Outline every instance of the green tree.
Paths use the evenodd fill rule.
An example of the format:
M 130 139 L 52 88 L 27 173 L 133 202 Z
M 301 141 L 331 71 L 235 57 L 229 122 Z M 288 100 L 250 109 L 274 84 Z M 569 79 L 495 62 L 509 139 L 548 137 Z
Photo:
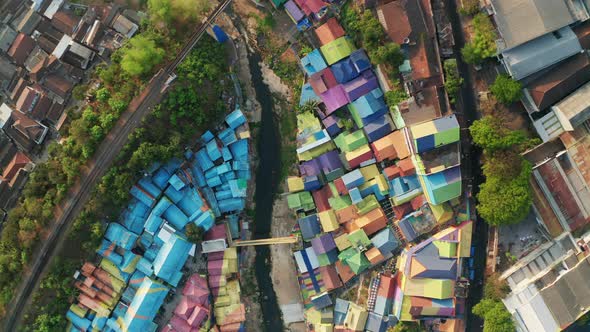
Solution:
M 484 183 L 480 186 L 480 190 L 477 196 L 478 202 L 477 209 L 482 218 L 488 223 L 494 225 L 501 225 L 518 223 L 526 217 L 530 210 L 532 202 L 532 194 L 529 182 L 529 179 L 532 172 L 532 166 L 527 161 L 523 159 L 520 174 L 515 179 L 505 178 L 488 177 Z
M 319 102 L 315 100 L 308 100 L 302 105 L 297 105 L 295 108 L 296 112 L 299 114 L 310 112 L 314 113 L 319 106 Z
M 161 22 L 167 24 L 174 22 L 185 23 L 194 22 L 198 17 L 211 8 L 211 3 L 206 0 L 148 0 L 148 9 L 152 20 L 156 22 Z
M 189 223 L 186 227 L 186 233 L 185 231 L 188 240 L 193 243 L 198 243 L 202 241 L 204 236 L 204 229 L 198 226 L 193 223 Z
M 513 131 L 506 128 L 501 119 L 491 116 L 486 116 L 481 119 L 474 122 L 469 129 L 474 143 L 483 148 L 487 153 L 499 150 L 503 150 L 520 147 L 528 141 L 524 132 L 520 130 Z
M 396 70 L 402 63 L 403 65 L 404 57 L 399 45 L 393 42 L 390 42 L 378 47 L 373 51 L 371 53 L 371 58 L 375 64 L 386 64 L 392 66 Z
M 459 76 L 456 59 L 449 59 L 444 61 L 445 83 L 445 88 L 449 96 L 451 103 L 455 103 L 457 97 L 460 89 L 463 83 L 463 78 Z
M 398 322 L 395 326 L 388 329 L 388 332 L 422 332 L 423 330 L 420 326 L 420 325 L 414 322 L 410 322 L 400 321 L 402 322 Z
M 473 307 L 473 313 L 484 319 L 484 332 L 500 332 L 515 331 L 515 327 L 512 318 L 512 316 L 508 311 L 502 302 L 490 299 L 484 299 Z
M 497 76 L 495 82 L 491 85 L 490 89 L 492 93 L 497 99 L 499 101 L 505 104 L 511 104 L 517 101 L 521 98 L 522 94 L 522 87 L 521 83 L 504 74 L 502 74 Z
M 156 45 L 154 40 L 144 35 L 138 35 L 130 39 L 128 46 L 127 44 L 122 50 L 123 53 L 121 63 L 121 68 L 128 74 L 132 76 L 140 76 L 149 73 L 153 67 L 160 63 L 164 57 L 164 50 Z
M 96 97 L 98 101 L 104 103 L 108 101 L 110 97 L 110 91 L 106 88 L 105 87 L 98 89 L 96 92 Z
M 405 91 L 401 89 L 395 89 L 393 90 L 387 91 L 385 94 L 385 98 L 387 105 L 391 108 L 398 105 L 400 103 L 405 100 L 409 98 L 409 97 Z
M 360 18 L 359 26 L 361 33 L 363 45 L 366 49 L 371 49 L 375 48 L 383 41 L 385 37 L 385 33 L 382 26 L 379 21 L 372 13 L 370 10 L 365 10 L 362 14 Z
M 482 62 L 486 59 L 492 57 L 496 54 L 497 50 L 495 42 L 496 36 L 494 27 L 491 22 L 489 17 L 482 13 L 480 13 L 474 16 L 473 23 L 475 33 L 472 41 L 465 45 L 461 52 L 465 61 L 471 64 L 478 64 Z

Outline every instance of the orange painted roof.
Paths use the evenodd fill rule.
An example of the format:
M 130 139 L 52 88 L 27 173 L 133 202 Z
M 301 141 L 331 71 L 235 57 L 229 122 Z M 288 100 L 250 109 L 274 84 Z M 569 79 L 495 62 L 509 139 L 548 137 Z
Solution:
M 336 18 L 330 18 L 328 21 L 316 29 L 315 32 L 320 42 L 321 46 L 322 46 L 345 35 L 345 31 L 339 23 Z

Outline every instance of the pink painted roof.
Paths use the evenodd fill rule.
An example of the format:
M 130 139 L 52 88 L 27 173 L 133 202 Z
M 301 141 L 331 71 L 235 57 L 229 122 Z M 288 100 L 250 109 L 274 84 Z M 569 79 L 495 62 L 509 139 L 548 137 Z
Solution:
M 207 266 L 209 274 L 210 275 L 221 275 L 222 273 L 223 260 L 210 260 L 207 262 Z
M 200 306 L 196 306 L 190 317 L 187 320 L 187 322 L 190 326 L 195 327 L 200 327 L 202 323 L 205 319 L 209 313 L 208 309 L 204 308 Z
M 193 312 L 196 305 L 196 304 L 191 301 L 186 297 L 182 297 L 181 301 L 180 302 L 174 311 L 175 315 L 179 316 L 181 318 L 186 320 L 190 317 Z
M 191 332 L 191 326 L 183 319 L 178 316 L 174 315 L 169 322 L 169 325 L 171 325 L 174 331 L 183 332 Z
M 306 15 L 310 15 L 312 13 L 316 14 L 320 12 L 320 10 L 327 6 L 327 3 L 326 3 L 321 0 L 294 0 L 297 4 L 303 11 Z
M 224 224 L 220 224 L 212 227 L 205 235 L 205 240 L 212 240 L 226 238 L 226 229 Z

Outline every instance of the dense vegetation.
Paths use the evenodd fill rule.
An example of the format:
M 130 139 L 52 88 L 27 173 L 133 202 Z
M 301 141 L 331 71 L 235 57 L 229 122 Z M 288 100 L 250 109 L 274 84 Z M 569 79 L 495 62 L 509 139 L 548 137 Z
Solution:
M 372 63 L 376 65 L 382 65 L 391 84 L 392 90 L 385 93 L 385 96 L 388 106 L 393 107 L 408 97 L 400 82 L 399 66 L 403 64 L 405 58 L 399 45 L 389 39 L 378 19 L 368 10 L 362 11 L 358 8 L 349 0 L 342 8 L 341 17 L 340 21 L 348 35 L 354 40 L 356 45 L 363 48 L 367 51 Z
M 495 43 L 496 37 L 495 29 L 489 17 L 483 13 L 479 13 L 474 16 L 473 21 L 474 35 L 472 40 L 463 47 L 462 54 L 465 62 L 472 64 L 481 64 L 485 59 L 495 56 L 497 48 Z
M 512 320 L 512 316 L 500 300 L 486 298 L 484 299 L 474 306 L 472 310 L 474 314 L 484 319 L 484 326 L 483 331 L 486 332 L 515 331 L 515 327 Z
M 532 170 L 532 165 L 519 154 L 539 142 L 535 139 L 528 139 L 523 131 L 517 130 L 513 131 L 506 128 L 501 119 L 491 116 L 487 116 L 474 122 L 470 129 L 474 144 L 482 148 L 484 159 L 483 172 L 486 180 L 480 187 L 480 191 L 477 196 L 478 201 L 477 210 L 485 221 L 493 225 L 502 225 L 520 222 L 529 212 L 532 201 L 532 194 L 529 181 Z
M 190 23 L 191 30 L 200 14 L 208 8 L 208 3 L 201 7 L 185 0 L 159 0 L 168 7 L 170 11 L 158 13 L 149 12 L 151 20 L 142 24 L 141 31 L 111 56 L 111 62 L 108 66 L 101 64 L 96 67 L 92 80 L 98 84 L 98 89 L 90 90 L 87 84 L 77 86 L 73 92 L 73 97 L 80 100 L 89 97 L 87 104 L 81 110 L 68 110 L 69 123 L 63 126 L 60 133 L 63 138 L 60 142 L 52 142 L 48 147 L 48 160 L 38 165 L 31 175 L 15 208 L 10 211 L 0 237 L 0 315 L 4 314 L 6 305 L 11 299 L 22 274 L 47 227 L 53 219 L 55 206 L 62 202 L 68 190 L 73 186 L 83 166 L 93 155 L 100 144 L 113 127 L 132 99 L 139 92 L 160 63 L 173 55 L 185 37 L 173 26 L 179 22 Z M 147 140 L 139 146 L 130 163 L 135 171 L 157 157 L 171 156 L 179 148 L 178 144 L 190 130 L 181 133 L 169 132 L 161 125 L 156 132 L 160 137 L 151 144 Z M 115 167 L 102 182 L 113 193 L 118 192 L 118 198 L 126 197 L 126 187 L 133 177 L 120 176 Z M 177 108 L 175 103 L 168 102 L 167 112 L 162 112 L 160 124 L 173 118 L 195 121 L 191 116 L 199 112 L 200 108 L 194 108 L 192 112 L 182 112 L 188 105 L 180 100 Z M 192 64 L 183 64 L 186 72 L 196 71 L 208 78 L 219 75 L 221 71 L 213 72 L 215 65 L 203 69 L 201 60 L 197 60 Z M 86 224 L 83 219 L 78 221 L 78 230 L 86 228 L 87 233 L 81 236 L 80 241 L 100 239 L 101 230 L 92 225 Z M 205 51 L 207 55 L 219 55 L 220 50 L 213 49 Z M 141 130 L 133 134 L 138 142 L 144 138 Z M 203 62 L 220 64 L 218 59 L 206 58 Z M 158 146 L 159 142 L 171 142 L 168 149 Z M 212 113 L 220 107 L 214 103 L 207 111 Z M 92 220 L 95 216 L 91 213 L 86 213 L 87 220 Z M 201 124 L 205 122 L 206 117 L 202 116 L 197 122 Z M 119 205 L 105 205 L 105 211 L 110 211 L 109 207 Z M 189 92 L 174 92 L 181 96 Z M 186 101 L 195 96 L 186 97 Z
M 444 61 L 445 83 L 445 88 L 449 97 L 451 103 L 455 103 L 461 87 L 463 83 L 463 78 L 459 76 L 459 73 L 457 67 L 457 63 L 456 59 L 448 59 Z
M 513 103 L 517 101 L 521 98 L 522 94 L 522 86 L 520 82 L 516 81 L 506 74 L 502 74 L 497 76 L 494 82 L 490 87 L 490 90 L 497 100 L 504 104 L 508 105 Z
M 40 290 L 35 295 L 34 307 L 26 321 L 28 330 L 50 331 L 62 330 L 65 325 L 65 313 L 73 297 L 76 293 L 72 283 L 73 272 L 86 260 L 91 258 L 99 244 L 107 221 L 115 221 L 129 199 L 129 188 L 142 176 L 142 171 L 156 161 L 165 161 L 174 156 L 180 156 L 186 146 L 195 142 L 199 132 L 207 128 L 219 118 L 226 110 L 221 100 L 222 93 L 227 87 L 220 85 L 226 72 L 224 48 L 209 38 L 205 38 L 199 43 L 178 70 L 177 84 L 158 108 L 144 120 L 144 125 L 130 135 L 129 141 L 117 159 L 116 163 L 101 180 L 84 210 L 77 219 L 69 234 L 68 248 L 64 248 L 52 265 L 50 272 L 42 281 Z M 202 236 L 201 230 L 191 230 L 191 239 L 196 240 Z

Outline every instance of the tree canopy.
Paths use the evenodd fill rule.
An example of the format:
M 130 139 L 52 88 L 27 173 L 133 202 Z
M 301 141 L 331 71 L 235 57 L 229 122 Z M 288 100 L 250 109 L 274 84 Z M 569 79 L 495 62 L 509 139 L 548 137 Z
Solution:
M 198 226 L 193 223 L 189 223 L 186 227 L 186 235 L 188 240 L 193 243 L 198 243 L 202 241 L 205 232 L 202 228 Z
M 485 221 L 493 225 L 499 225 L 516 223 L 524 219 L 529 212 L 532 201 L 532 193 L 529 182 L 532 171 L 532 165 L 519 154 L 530 145 L 535 144 L 536 140 L 529 140 L 523 131 L 517 130 L 508 130 L 500 119 L 491 116 L 487 116 L 474 122 L 470 128 L 473 142 L 484 150 L 484 161 L 483 170 L 486 180 L 480 187 L 477 196 L 478 201 L 477 210 Z
M 410 322 L 400 321 L 395 326 L 388 329 L 388 332 L 422 332 L 423 330 L 418 324 L 414 322 Z
M 456 59 L 449 59 L 444 61 L 445 83 L 445 88 L 449 96 L 451 103 L 455 103 L 457 97 L 460 89 L 463 83 L 463 78 L 459 76 Z
M 491 85 L 490 90 L 499 101 L 504 104 L 511 104 L 517 101 L 521 98 L 522 94 L 522 86 L 520 82 L 516 81 L 507 75 L 506 74 L 502 74 L 497 76 L 495 82 Z
M 147 0 L 151 21 L 166 23 L 164 24 L 169 24 L 173 22 L 186 23 L 196 20 L 203 13 L 210 9 L 211 3 L 206 0 Z
M 511 315 L 505 307 L 503 303 L 499 301 L 490 299 L 484 299 L 474 306 L 472 311 L 476 315 L 484 319 L 484 332 L 499 332 L 514 331 L 515 327 Z
M 472 41 L 466 44 L 461 51 L 465 62 L 472 64 L 478 64 L 482 62 L 486 59 L 492 57 L 496 54 L 497 48 L 495 42 L 496 38 L 495 29 L 492 24 L 489 17 L 482 13 L 474 15 L 473 24 L 475 33 Z
M 372 51 L 370 56 L 374 63 L 379 64 L 387 64 L 391 66 L 396 70 L 402 63 L 403 65 L 404 57 L 399 45 L 393 42 L 390 42 L 378 47 Z
M 149 73 L 153 67 L 160 63 L 164 58 L 164 50 L 156 45 L 155 41 L 151 38 L 145 35 L 138 35 L 131 39 L 130 38 L 128 45 L 121 49 L 122 52 L 121 67 L 126 73 L 132 76 L 140 76 Z

